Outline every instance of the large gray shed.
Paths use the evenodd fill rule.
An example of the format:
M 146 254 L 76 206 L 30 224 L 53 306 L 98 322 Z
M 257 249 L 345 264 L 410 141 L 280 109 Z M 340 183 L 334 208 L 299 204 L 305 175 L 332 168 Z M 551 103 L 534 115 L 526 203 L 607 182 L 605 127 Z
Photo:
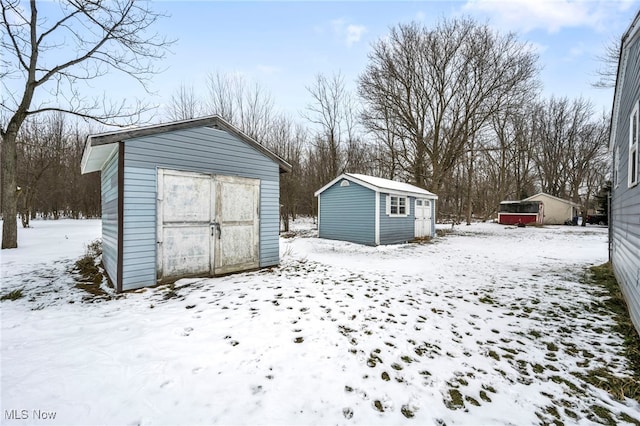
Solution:
M 637 330 L 640 334 L 640 12 L 639 12 L 622 38 L 611 123 L 610 143 L 609 147 L 613 157 L 613 169 L 610 214 L 609 222 L 611 239 L 610 244 L 610 257 L 614 272 L 628 306 L 631 318 Z
M 292 170 L 290 165 L 218 116 L 201 118 L 92 135 L 87 138 L 81 165 L 82 173 L 101 171 L 103 264 L 117 291 L 129 290 L 192 276 L 209 276 L 275 265 L 279 263 L 279 174 Z

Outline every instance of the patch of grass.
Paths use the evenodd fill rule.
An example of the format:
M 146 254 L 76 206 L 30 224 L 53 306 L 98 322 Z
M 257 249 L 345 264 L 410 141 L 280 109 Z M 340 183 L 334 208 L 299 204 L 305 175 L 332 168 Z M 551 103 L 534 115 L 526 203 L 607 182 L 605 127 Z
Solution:
M 89 254 L 87 254 L 75 262 L 75 267 L 77 271 L 81 274 L 83 278 L 93 281 L 93 276 L 100 272 L 98 267 L 96 264 L 96 258 Z
M 497 393 L 497 392 L 492 386 L 483 384 L 482 387 L 483 389 L 492 393 Z
M 0 301 L 9 300 L 14 301 L 20 298 L 24 297 L 23 290 L 23 288 L 19 288 L 21 289 L 16 289 L 12 291 L 1 296 L 0 297 Z
M 538 417 L 542 419 L 544 424 L 551 424 L 559 426 L 563 426 L 564 424 L 560 419 L 562 418 L 561 417 L 557 410 L 557 408 L 553 406 L 548 406 L 544 408 L 544 412 L 549 415 L 553 417 L 553 420 L 549 422 L 547 419 L 543 419 L 544 416 L 543 416 L 538 413 L 537 412 Z
M 547 342 L 546 344 L 547 348 L 550 352 L 554 352 L 558 351 L 559 348 L 558 347 L 555 343 L 551 342 Z
M 621 420 L 631 424 L 633 424 L 637 426 L 640 426 L 640 422 L 639 420 L 632 417 L 625 413 L 621 413 L 619 416 L 619 417 Z
M 468 386 L 468 381 L 461 377 L 458 377 L 454 380 L 457 382 L 461 385 L 464 386 Z
M 535 363 L 537 364 L 532 364 L 532 366 L 534 373 L 539 374 L 543 373 L 545 369 L 544 368 L 542 365 Z
M 600 405 L 593 405 L 590 407 L 591 413 L 586 417 L 590 420 L 599 423 L 608 425 L 613 426 L 617 425 L 617 423 L 612 416 L 610 410 Z
M 529 332 L 529 336 L 530 335 L 537 339 L 538 337 L 539 339 L 542 335 L 539 331 L 535 330 L 530 330 Z
M 640 400 L 640 386 L 638 382 L 628 377 L 619 377 L 614 375 L 605 368 L 607 367 L 600 367 L 602 368 L 593 369 L 586 372 L 585 373 L 573 372 L 573 375 L 590 384 L 608 392 L 617 400 L 623 400 L 627 397 L 637 400 Z
M 367 366 L 374 368 L 378 363 L 382 363 L 382 359 L 377 355 L 372 352 L 369 357 L 367 361 Z
M 481 390 L 479 393 L 480 398 L 484 401 L 487 402 L 492 402 L 492 401 L 485 390 Z
M 110 295 L 101 287 L 100 282 L 96 283 L 78 283 L 74 286 L 87 292 L 93 296 L 110 298 Z M 97 274 L 96 277 L 100 276 L 101 279 L 102 275 L 101 274 Z
M 76 261 L 74 271 L 82 276 L 81 277 L 75 287 L 85 291 L 95 297 L 111 299 L 111 295 L 102 288 L 102 284 L 105 278 L 104 267 L 99 258 L 102 254 L 102 241 L 98 239 L 88 244 L 86 252 L 84 256 Z M 114 287 L 108 278 L 107 277 L 107 285 Z
M 570 388 L 575 394 L 580 395 L 584 394 L 584 392 L 574 383 L 573 382 L 562 377 L 557 375 L 553 375 L 548 378 L 555 383 L 562 384 L 564 384 Z
M 482 303 L 489 304 L 493 304 L 496 302 L 489 296 L 486 295 L 478 299 Z
M 488 356 L 496 360 L 496 361 L 500 361 L 500 357 L 495 351 L 491 350 L 488 352 Z
M 460 409 L 465 407 L 463 397 L 461 393 L 458 389 L 449 389 L 449 398 L 444 400 L 445 406 L 452 410 Z
M 413 410 L 407 405 L 403 405 L 401 408 L 401 413 L 407 418 L 413 418 L 414 416 L 415 415 Z
M 471 404 L 475 406 L 479 406 L 481 405 L 477 400 L 470 396 L 465 396 L 465 400 Z
M 578 419 L 578 415 L 573 411 L 567 408 L 565 408 L 564 411 L 567 416 L 574 420 L 576 420 Z
M 617 377 L 609 372 L 599 371 L 599 375 L 607 380 L 598 380 L 600 386 L 592 382 L 592 374 L 588 373 L 586 380 L 590 383 L 602 388 L 602 383 L 611 383 L 609 391 L 616 398 L 620 399 L 620 396 L 628 397 L 640 402 L 640 386 L 636 385 L 640 382 L 640 338 L 630 318 L 627 306 L 614 274 L 610 262 L 590 268 L 586 282 L 601 287 L 609 297 L 600 297 L 594 308 L 605 308 L 614 314 L 615 323 L 613 330 L 621 335 L 624 339 L 624 355 L 627 359 L 630 367 L 629 377 L 623 378 Z
M 408 364 L 412 363 L 414 360 L 410 357 L 406 355 L 402 355 L 404 356 L 401 356 L 401 360 Z
M 373 404 L 376 410 L 380 412 L 384 412 L 385 411 L 383 406 L 380 400 L 375 400 Z
M 179 293 L 176 291 L 175 286 L 174 284 L 171 284 L 167 286 L 167 290 L 163 295 L 163 300 L 167 300 L 180 297 Z

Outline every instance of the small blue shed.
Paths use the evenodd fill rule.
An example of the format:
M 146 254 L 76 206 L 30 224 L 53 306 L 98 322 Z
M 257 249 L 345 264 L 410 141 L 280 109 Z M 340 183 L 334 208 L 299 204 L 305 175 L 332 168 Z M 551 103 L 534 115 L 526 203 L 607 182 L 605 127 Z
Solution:
M 81 165 L 82 173 L 101 171 L 103 261 L 106 272 L 119 291 L 134 289 L 191 276 L 209 276 L 275 265 L 279 263 L 279 174 L 292 170 L 290 165 L 218 116 L 200 118 L 91 135 L 87 138 Z
M 405 242 L 417 238 L 435 236 L 435 204 L 438 196 L 414 185 L 366 175 L 346 173 L 339 176 L 313 194 L 318 198 L 318 221 L 319 237 L 323 238 L 347 241 L 368 245 L 392 244 Z

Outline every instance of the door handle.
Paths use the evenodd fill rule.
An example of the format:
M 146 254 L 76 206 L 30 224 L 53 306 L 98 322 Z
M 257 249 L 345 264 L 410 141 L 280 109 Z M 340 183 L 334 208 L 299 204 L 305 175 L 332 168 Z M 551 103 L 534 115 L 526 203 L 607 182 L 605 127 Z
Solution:
M 211 228 L 211 236 L 214 236 L 214 232 L 216 232 L 217 230 L 218 238 L 219 240 L 221 237 L 221 227 L 219 223 L 217 222 L 211 222 L 210 226 Z

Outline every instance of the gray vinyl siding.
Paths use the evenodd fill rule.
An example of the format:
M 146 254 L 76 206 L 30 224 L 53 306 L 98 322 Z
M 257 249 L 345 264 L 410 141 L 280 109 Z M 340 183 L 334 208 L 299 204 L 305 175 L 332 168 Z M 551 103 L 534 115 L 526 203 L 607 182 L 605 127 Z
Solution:
M 279 264 L 279 204 L 279 171 L 276 164 L 273 172 L 277 178 L 275 181 L 271 180 L 261 179 L 260 184 L 260 267 L 265 267 Z
M 432 238 L 436 236 L 436 225 L 435 221 L 436 215 L 436 200 L 430 200 L 431 202 L 431 236 Z
M 636 328 L 640 333 L 640 184 L 629 189 L 628 184 L 629 137 L 629 125 L 631 111 L 640 99 L 640 35 L 629 46 L 629 56 L 626 64 L 625 81 L 616 83 L 623 88 L 620 99 L 618 119 L 614 144 L 618 148 L 620 162 L 616 165 L 619 175 L 619 186 L 613 188 L 612 195 L 611 216 L 612 246 L 612 261 L 615 274 L 627 302 L 631 316 Z
M 118 157 L 117 153 L 107 163 L 101 174 L 102 226 L 102 260 L 106 271 L 113 284 L 117 279 L 117 257 L 118 211 Z
M 157 239 L 156 232 L 156 181 L 157 181 L 155 168 L 147 168 L 131 167 L 127 161 L 130 156 L 131 146 L 128 141 L 125 145 L 125 156 L 124 189 L 123 193 L 124 201 L 123 234 L 123 276 L 123 290 L 127 290 L 156 284 L 156 243 Z
M 318 195 L 320 204 L 319 221 L 319 237 L 323 238 L 346 241 L 369 245 L 375 245 L 375 191 L 364 187 L 353 182 L 348 186 L 340 186 L 341 180 Z
M 223 131 L 207 127 L 201 127 L 127 140 L 125 144 L 123 265 L 123 291 L 155 284 L 157 271 L 156 252 L 156 207 L 157 169 L 162 168 L 260 179 L 261 200 L 260 205 L 260 266 L 276 265 L 279 260 L 278 232 L 279 222 L 279 165 L 272 160 L 235 137 Z
M 415 197 L 407 197 L 408 201 L 408 215 L 405 217 L 400 217 L 390 216 L 386 214 L 387 193 L 380 193 L 380 244 L 389 244 L 402 243 L 413 239 L 415 234 L 415 213 L 414 208 L 415 202 Z

